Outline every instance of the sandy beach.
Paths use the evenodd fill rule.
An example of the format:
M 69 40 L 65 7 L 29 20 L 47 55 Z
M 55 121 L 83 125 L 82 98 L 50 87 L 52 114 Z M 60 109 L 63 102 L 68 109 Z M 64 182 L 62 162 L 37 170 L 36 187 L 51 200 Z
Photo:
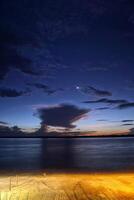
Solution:
M 40 174 L 23 174 L 8 176 L 10 175 L 0 175 L 0 199 L 3 200 L 134 200 L 134 173 L 128 173 L 122 174 L 124 173 L 106 174 L 95 174 L 73 173 L 44 173 Z

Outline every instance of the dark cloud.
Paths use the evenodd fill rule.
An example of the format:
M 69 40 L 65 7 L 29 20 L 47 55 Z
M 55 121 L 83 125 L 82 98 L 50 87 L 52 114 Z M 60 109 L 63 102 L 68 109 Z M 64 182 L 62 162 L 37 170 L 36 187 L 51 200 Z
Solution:
M 133 108 L 134 106 L 134 102 L 130 102 L 126 100 L 121 99 L 117 100 L 119 99 L 114 100 L 116 99 L 112 99 L 102 98 L 102 99 L 87 101 L 81 102 L 84 103 L 89 104 L 104 103 L 112 105 L 116 105 L 115 106 L 114 108 L 121 109 Z M 105 107 L 104 108 L 105 110 Z
M 129 133 L 130 135 L 134 135 L 134 128 L 130 128 L 132 129 L 129 129 Z
M 116 108 L 121 109 L 133 108 L 134 106 L 134 102 L 126 102 L 128 103 L 123 103 L 117 106 Z
M 104 103 L 114 105 L 118 105 L 114 108 L 122 109 L 125 109 L 134 107 L 134 102 L 130 102 L 126 100 L 122 99 L 112 99 L 102 98 L 102 99 L 87 101 L 81 102 L 84 103 L 89 104 L 100 103 Z
M 3 125 L 8 125 L 9 123 L 2 121 L 0 121 L 0 124 Z
M 33 75 L 41 75 L 40 71 L 35 69 L 35 67 L 33 67 L 33 65 L 32 61 L 30 57 L 27 57 L 18 52 L 17 47 L 11 46 L 10 43 L 7 45 L 0 45 L 0 52 L 1 56 L 0 63 L 0 79 L 3 80 L 10 70 L 15 69 L 17 69 L 26 74 Z
M 40 89 L 44 89 L 42 90 L 47 91 L 51 88 L 49 86 L 41 83 L 27 83 L 28 86 L 32 86 L 37 88 Z
M 104 122 L 108 122 L 108 120 L 104 119 L 100 119 L 96 121 Z
M 7 125 L 8 126 L 2 125 L 0 125 L 0 137 L 3 136 L 7 137 L 5 136 L 11 136 L 15 135 L 19 133 L 22 133 L 20 128 L 17 126 L 10 127 Z
M 108 91 L 104 90 L 97 89 L 91 86 L 86 86 L 85 88 L 81 88 L 81 91 L 87 94 L 92 94 L 98 96 L 103 96 L 101 97 L 106 96 L 112 96 L 112 93 Z
M 90 88 L 91 90 L 95 95 L 100 96 L 112 96 L 112 93 L 108 91 L 104 90 L 100 90 L 95 88 L 91 86 L 89 86 L 89 90 Z
M 29 83 L 26 85 L 31 86 L 32 86 L 38 89 L 39 89 L 43 90 L 43 92 L 48 94 L 49 95 L 53 94 L 59 91 L 63 91 L 65 89 L 60 88 L 56 89 L 52 89 L 47 85 L 40 83 Z
M 41 40 L 39 40 L 40 36 L 39 30 L 36 30 L 36 33 L 34 33 L 30 30 L 25 30 L 27 26 L 26 22 L 21 28 L 21 23 L 23 23 L 22 21 L 16 26 L 16 22 L 14 21 L 13 20 L 12 24 L 17 27 L 13 29 L 10 25 L 10 23 L 6 28 L 6 24 L 0 24 L 0 55 L 0 80 L 3 80 L 9 72 L 9 71 L 13 69 L 17 69 L 22 72 L 29 75 L 39 76 L 43 75 L 48 71 L 54 70 L 53 67 L 56 69 L 61 66 L 57 58 L 54 57 L 51 53 L 49 49 L 47 49 L 46 44 L 44 48 L 40 43 L 42 44 L 45 42 Z M 43 37 L 46 38 L 46 35 Z M 25 29 L 21 30 L 23 28 Z
M 101 107 L 99 108 L 94 109 L 96 110 L 108 110 L 110 108 L 108 107 Z
M 100 103 L 113 104 L 126 104 L 129 102 L 127 100 L 121 99 L 111 99 L 103 98 L 101 99 L 95 100 L 91 101 L 93 100 L 89 101 L 85 101 L 82 103 L 90 103 L 88 104 L 92 103 L 90 104 L 94 103 L 92 104 L 96 103 Z
M 123 123 L 125 124 L 121 124 L 121 126 L 130 126 L 134 125 L 134 124 L 130 123 Z
M 83 109 L 73 105 L 67 104 L 59 104 L 61 105 L 50 107 L 42 108 L 38 109 L 38 115 L 41 120 L 41 127 L 43 128 L 49 126 L 57 127 L 70 128 L 74 128 L 76 127 L 73 123 L 84 117 L 90 110 L 88 109 Z
M 0 134 L 6 133 L 10 133 L 11 130 L 10 127 L 4 125 L 0 125 Z
M 18 91 L 14 89 L 8 88 L 0 88 L 0 97 L 4 97 L 2 98 L 7 97 L 17 97 L 27 94 L 27 91 Z
M 134 122 L 134 120 L 122 120 L 121 122 L 125 123 L 130 122 Z
M 23 131 L 22 130 L 20 127 L 16 126 L 10 126 L 7 124 L 8 125 L 3 124 L 2 126 L 0 123 L 0 137 L 5 137 L 3 138 L 8 137 L 17 137 L 15 138 L 22 137 L 27 137 L 30 135 L 25 132 Z M 36 133 L 32 133 L 34 134 L 32 135 L 36 137 Z

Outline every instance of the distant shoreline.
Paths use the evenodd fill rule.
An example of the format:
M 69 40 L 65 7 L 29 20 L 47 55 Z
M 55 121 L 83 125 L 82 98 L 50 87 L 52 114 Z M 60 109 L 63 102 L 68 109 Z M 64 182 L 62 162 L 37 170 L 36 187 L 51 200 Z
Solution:
M 43 139 L 52 138 L 57 138 L 55 139 L 62 138 L 68 139 L 75 138 L 73 139 L 80 138 L 119 138 L 130 137 L 134 137 L 134 135 L 116 135 L 102 136 L 37 136 L 39 137 L 35 136 L 28 136 L 24 135 L 26 136 L 18 136 L 20 137 L 12 136 L 8 137 L 10 136 L 0 136 L 0 139 L 5 138 L 5 139 L 8 138 L 19 138 L 17 139 L 22 138 L 34 138 L 32 139 L 37 138 Z

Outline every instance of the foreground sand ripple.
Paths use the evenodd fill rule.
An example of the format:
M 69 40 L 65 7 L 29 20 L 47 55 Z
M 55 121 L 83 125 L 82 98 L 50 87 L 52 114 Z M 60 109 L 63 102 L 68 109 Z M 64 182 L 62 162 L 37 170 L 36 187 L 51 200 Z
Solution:
M 62 173 L 56 174 L 52 173 L 46 174 L 45 173 L 40 175 L 27 175 L 5 176 L 0 176 L 0 200 L 134 200 L 134 173 L 120 174 L 71 174 L 73 173 L 67 174 Z

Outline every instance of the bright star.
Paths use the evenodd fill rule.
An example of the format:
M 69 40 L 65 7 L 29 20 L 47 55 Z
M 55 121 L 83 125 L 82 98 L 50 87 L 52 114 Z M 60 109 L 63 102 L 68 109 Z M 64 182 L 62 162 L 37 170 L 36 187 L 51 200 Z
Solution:
M 76 89 L 79 90 L 81 88 L 78 86 L 76 86 Z

